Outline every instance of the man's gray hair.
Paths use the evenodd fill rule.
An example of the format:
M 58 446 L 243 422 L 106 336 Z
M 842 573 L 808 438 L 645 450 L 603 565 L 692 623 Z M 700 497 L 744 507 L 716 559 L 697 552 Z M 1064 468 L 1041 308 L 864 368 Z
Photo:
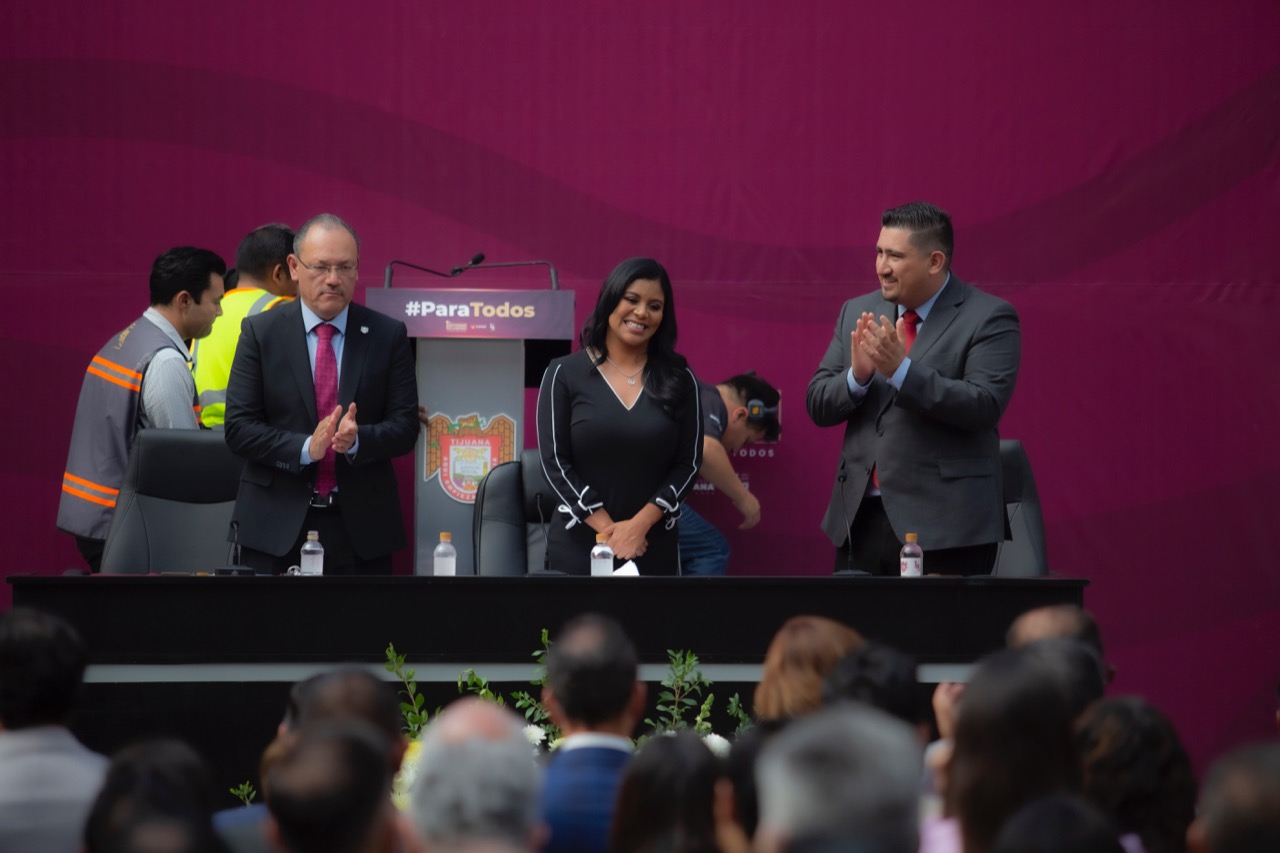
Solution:
M 757 762 L 756 772 L 760 806 L 760 828 L 789 841 L 823 838 L 865 842 L 884 853 L 915 853 L 919 846 L 918 827 L 923 753 L 911 727 L 874 708 L 847 702 L 797 720 L 766 744 Z
M 302 246 L 308 233 L 312 228 L 317 226 L 325 228 L 339 228 L 347 231 L 355 241 L 358 254 L 360 246 L 360 241 L 358 235 L 349 223 L 332 213 L 322 213 L 307 220 L 298 230 L 295 234 L 293 242 L 293 251 L 295 256 L 300 256 Z
M 437 719 L 424 735 L 417 761 L 418 770 L 411 791 L 410 815 L 422 838 L 435 850 L 450 850 L 479 839 L 499 840 L 526 850 L 540 821 L 538 802 L 541 780 L 532 745 L 524 736 L 519 719 L 502 709 L 512 724 L 493 730 L 494 714 L 481 713 L 489 727 L 468 732 L 453 723 L 461 721 Z

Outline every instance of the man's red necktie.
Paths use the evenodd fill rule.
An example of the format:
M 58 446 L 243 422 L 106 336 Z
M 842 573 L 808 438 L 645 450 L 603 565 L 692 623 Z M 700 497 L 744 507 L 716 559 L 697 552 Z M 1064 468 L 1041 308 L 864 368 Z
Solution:
M 314 327 L 318 338 L 314 376 L 314 383 L 318 416 L 322 419 L 328 417 L 337 406 L 338 378 L 337 364 L 332 342 L 333 335 L 337 332 L 336 327 L 326 322 Z M 317 464 L 315 487 L 318 495 L 327 496 L 336 485 L 336 456 L 332 444 Z

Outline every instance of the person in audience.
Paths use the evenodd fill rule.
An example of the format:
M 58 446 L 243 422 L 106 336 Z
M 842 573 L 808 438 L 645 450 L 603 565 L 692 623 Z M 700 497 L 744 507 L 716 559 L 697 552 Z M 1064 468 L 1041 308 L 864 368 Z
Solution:
M 985 658 L 977 667 L 960 700 L 944 795 L 947 819 L 927 823 L 921 848 L 924 853 L 962 848 L 965 853 L 987 853 L 1004 822 L 1021 807 L 1038 798 L 1059 793 L 1077 793 L 1080 788 L 1080 770 L 1072 733 L 1073 715 L 1068 705 L 1060 674 L 1042 658 L 1022 650 L 1005 650 Z
M 385 771 L 389 745 L 382 731 L 353 719 L 301 728 L 271 770 L 268 783 L 271 834 L 277 847 L 287 853 L 394 853 L 402 842 L 390 797 L 391 779 Z
M 780 393 L 752 371 L 729 378 L 715 386 L 697 380 L 703 419 L 703 454 L 699 475 L 731 501 L 744 518 L 739 529 L 751 529 L 760 522 L 760 502 L 739 478 L 732 465 L 731 456 L 746 445 L 762 441 L 776 441 L 780 433 L 778 414 Z M 686 575 L 717 576 L 726 574 L 730 548 L 728 541 L 712 524 L 687 505 L 683 508 L 678 527 L 682 573 Z
M 263 573 L 283 574 L 296 559 L 309 530 L 317 531 L 324 548 L 324 574 L 391 574 L 391 555 L 406 544 L 393 459 L 413 451 L 419 432 L 417 388 L 413 356 L 404 323 L 351 301 L 359 275 L 359 240 L 350 225 L 332 214 L 320 214 L 300 226 L 288 261 L 291 275 L 298 284 L 299 299 L 244 320 L 228 383 L 224 428 L 228 447 L 245 460 L 233 516 L 243 564 Z
M 786 726 L 786 720 L 758 722 L 739 734 L 733 741 L 728 756 L 723 763 L 723 778 L 717 782 L 715 812 L 718 842 L 722 853 L 738 853 L 749 848 L 759 823 L 759 800 L 755 774 L 756 761 L 765 744 Z
M 1206 778 L 1197 816 L 1188 831 L 1187 845 L 1190 853 L 1272 853 L 1280 849 L 1280 741 L 1237 748 L 1218 761 L 1211 769 Z
M 856 703 L 846 703 L 824 709 L 791 723 L 765 745 L 756 765 L 761 817 L 754 841 L 754 851 L 769 853 L 830 845 L 835 849 L 876 851 L 880 853 L 915 853 L 919 844 L 918 812 L 921 753 L 918 739 L 910 727 L 877 709 Z
M 756 717 L 762 720 L 774 720 L 799 716 L 810 712 L 820 707 L 822 682 L 843 657 L 861 645 L 864 640 L 855 630 L 834 620 L 822 616 L 802 615 L 787 620 L 775 635 L 767 651 L 761 679 L 754 693 L 754 706 Z
M 1055 638 L 1069 638 L 1083 643 L 1092 649 L 1103 666 L 1105 682 L 1109 683 L 1114 679 L 1115 668 L 1107 663 L 1100 631 L 1094 617 L 1087 611 L 1074 604 L 1061 604 L 1035 608 L 1025 612 L 1015 619 L 1007 632 L 1006 643 L 1008 648 L 1018 648 L 1039 640 Z
M 87 660 L 86 649 L 77 631 L 61 618 L 30 608 L 15 608 L 0 616 L 0 849 L 9 853 L 35 853 L 76 849 L 85 818 L 105 776 L 108 760 L 84 747 L 67 728 L 76 705 Z
M 221 311 L 226 264 L 214 251 L 192 247 L 175 247 L 157 257 L 150 273 L 150 307 L 132 324 L 111 338 L 91 360 L 84 378 L 76 410 L 57 517 L 57 528 L 74 536 L 77 546 L 91 571 L 98 571 L 119 488 L 123 483 L 132 442 L 139 428 L 198 428 L 198 405 L 188 342 L 208 335 Z
M 113 853 L 132 849 L 128 841 L 148 827 L 157 836 L 182 838 L 196 849 L 224 853 L 227 849 L 214 830 L 212 824 L 215 796 L 212 783 L 203 761 L 188 745 L 176 739 L 152 739 L 135 744 L 122 750 L 113 757 L 101 789 L 94 802 L 84 827 L 84 848 L 87 853 Z M 171 827 L 167 832 L 159 832 L 159 826 Z
M 990 853 L 1127 853 L 1118 838 L 1118 830 L 1105 814 L 1087 800 L 1074 795 L 1056 794 L 1031 802 L 1012 815 L 999 832 Z
M 304 728 L 335 723 L 356 722 L 368 725 L 379 731 L 387 748 L 385 764 L 389 784 L 398 771 L 408 745 L 402 730 L 402 720 L 394 687 L 364 670 L 349 668 L 318 674 L 297 683 L 290 690 L 284 717 L 277 730 L 277 736 L 264 751 L 260 765 L 261 792 L 264 802 L 219 812 L 214 816 L 214 824 L 221 837 L 235 853 L 265 853 L 271 849 L 267 835 L 269 814 L 271 770 Z M 407 824 L 401 824 L 401 835 L 411 835 Z
M 639 750 L 625 772 L 619 790 L 609 846 L 610 853 L 718 853 L 713 810 L 715 786 L 721 774 L 719 761 L 696 734 L 684 730 L 650 737 Z
M 638 657 L 634 645 L 615 620 L 596 614 L 586 614 L 568 622 L 550 647 L 546 661 L 546 680 L 541 699 L 564 737 L 546 763 L 540 811 L 549 833 L 543 853 L 603 853 L 607 848 L 618 788 L 632 753 L 631 736 L 644 711 L 647 687 L 637 679 Z
M 579 575 L 589 574 L 589 555 L 598 534 L 604 534 L 618 560 L 635 560 L 641 574 L 678 575 L 680 562 L 676 525 L 685 498 L 694 486 L 702 458 L 702 420 L 695 378 L 684 357 L 676 353 L 677 327 L 672 285 L 666 271 L 655 259 L 637 258 L 623 261 L 608 276 L 580 336 L 581 350 L 552 361 L 544 373 L 538 396 L 536 422 L 542 468 L 558 500 L 559 518 L 550 525 L 547 544 L 552 569 Z
M 845 656 L 827 676 L 822 685 L 822 704 L 829 705 L 844 701 L 858 701 L 880 709 L 905 722 L 916 730 L 923 744 L 928 741 L 929 727 L 925 717 L 921 688 L 917 678 L 917 665 L 912 657 L 886 644 L 875 641 L 867 641 Z
M 843 445 L 822 527 L 836 549 L 834 570 L 896 576 L 905 533 L 917 532 L 929 573 L 968 575 L 990 573 L 1007 527 L 997 426 L 1012 396 L 1020 365 L 1019 319 L 1013 306 L 960 280 L 952 273 L 953 229 L 949 215 L 932 204 L 914 202 L 884 211 L 875 252 L 879 289 L 844 303 L 830 344 L 808 386 L 806 404 L 811 420 L 819 427 L 843 427 Z
M 523 721 L 510 711 L 490 701 L 469 696 L 450 705 L 432 723 L 423 737 L 409 808 L 411 820 L 420 838 L 433 853 L 452 853 L 488 842 L 527 853 L 537 849 L 546 835 L 538 814 L 541 778 L 532 747 L 523 734 Z
M 1139 697 L 1105 698 L 1091 705 L 1076 721 L 1075 736 L 1083 767 L 1083 795 L 1106 813 L 1123 832 L 1139 839 L 1144 853 L 1185 853 L 1188 828 L 1195 815 L 1196 781 L 1189 758 L 1168 718 Z
M 253 230 L 241 242 L 236 253 L 234 270 L 228 272 L 225 293 L 221 304 L 222 314 L 214 323 L 210 335 L 191 344 L 194 363 L 193 373 L 200 402 L 200 421 L 206 428 L 222 428 L 225 417 L 226 390 L 243 320 L 294 299 L 297 293 L 297 282 L 291 279 L 287 258 L 293 249 L 294 232 L 284 224 L 267 224 Z M 229 280 L 232 271 L 238 277 L 234 284 Z
M 1018 649 L 1031 659 L 1040 663 L 1053 672 L 1058 679 L 1066 701 L 1068 713 L 1075 719 L 1091 704 L 1103 696 L 1106 684 L 1102 662 L 1088 645 L 1073 639 L 1063 637 L 1039 640 Z

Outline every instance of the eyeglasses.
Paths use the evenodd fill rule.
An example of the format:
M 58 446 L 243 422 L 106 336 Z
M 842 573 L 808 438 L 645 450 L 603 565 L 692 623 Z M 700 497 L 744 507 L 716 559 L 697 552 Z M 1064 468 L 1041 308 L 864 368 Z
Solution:
M 321 264 L 313 265 L 306 264 L 299 257 L 298 262 L 301 266 L 314 273 L 320 274 L 323 277 L 333 274 L 341 279 L 346 280 L 352 279 L 356 276 L 358 269 L 358 265 L 351 263 L 345 263 L 337 265 Z

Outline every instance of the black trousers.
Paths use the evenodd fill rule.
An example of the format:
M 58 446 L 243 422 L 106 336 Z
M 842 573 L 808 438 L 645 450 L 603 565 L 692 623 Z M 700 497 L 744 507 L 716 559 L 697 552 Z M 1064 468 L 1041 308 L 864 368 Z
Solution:
M 839 572 L 850 570 L 876 576 L 896 576 L 900 574 L 899 553 L 903 543 L 892 529 L 879 496 L 865 496 L 860 504 L 858 511 L 851 524 L 848 539 L 836 551 L 834 571 Z M 927 543 L 921 543 L 925 546 L 924 561 L 924 574 L 958 575 L 965 576 L 990 574 L 994 565 L 998 549 L 997 543 L 946 549 L 927 549 Z
M 391 556 L 385 555 L 370 559 L 362 559 L 353 551 L 339 508 L 335 506 L 326 508 L 309 507 L 298 538 L 290 550 L 279 556 L 249 548 L 242 548 L 240 564 L 254 569 L 257 574 L 285 574 L 290 567 L 298 565 L 300 561 L 300 551 L 309 530 L 316 530 L 324 550 L 324 575 L 388 575 L 392 573 Z

